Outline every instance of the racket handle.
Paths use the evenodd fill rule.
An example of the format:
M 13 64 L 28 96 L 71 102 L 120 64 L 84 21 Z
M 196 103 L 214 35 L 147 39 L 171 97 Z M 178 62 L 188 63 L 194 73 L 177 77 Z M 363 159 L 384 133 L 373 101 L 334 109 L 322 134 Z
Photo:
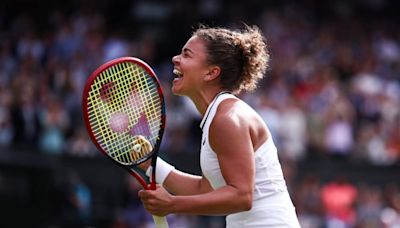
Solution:
M 162 217 L 153 215 L 153 219 L 156 225 L 156 228 L 169 228 L 169 227 L 166 217 Z

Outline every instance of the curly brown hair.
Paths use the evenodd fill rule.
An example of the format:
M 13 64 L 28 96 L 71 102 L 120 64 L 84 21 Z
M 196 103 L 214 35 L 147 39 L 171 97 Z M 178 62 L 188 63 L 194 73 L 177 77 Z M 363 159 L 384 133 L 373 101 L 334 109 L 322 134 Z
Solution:
M 257 26 L 245 26 L 245 28 L 241 30 L 231 30 L 224 28 L 211 28 L 201 24 L 193 33 L 193 36 L 196 36 L 205 41 L 206 48 L 208 52 L 208 63 L 214 65 L 221 67 L 220 79 L 223 89 L 230 91 L 235 94 L 239 94 L 242 90 L 251 91 L 256 88 L 259 81 L 263 78 L 268 67 L 270 57 L 267 49 L 267 45 L 265 39 L 260 30 Z

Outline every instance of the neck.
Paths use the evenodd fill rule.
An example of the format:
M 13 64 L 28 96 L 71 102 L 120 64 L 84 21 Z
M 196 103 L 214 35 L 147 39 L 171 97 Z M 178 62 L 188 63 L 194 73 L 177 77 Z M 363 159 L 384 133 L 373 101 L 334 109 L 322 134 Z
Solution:
M 198 96 L 196 96 L 190 97 L 190 98 L 196 107 L 198 111 L 201 114 L 202 118 L 205 114 L 207 109 L 210 104 L 218 94 L 224 91 L 225 90 L 217 89 L 216 90 L 210 91 L 198 94 Z

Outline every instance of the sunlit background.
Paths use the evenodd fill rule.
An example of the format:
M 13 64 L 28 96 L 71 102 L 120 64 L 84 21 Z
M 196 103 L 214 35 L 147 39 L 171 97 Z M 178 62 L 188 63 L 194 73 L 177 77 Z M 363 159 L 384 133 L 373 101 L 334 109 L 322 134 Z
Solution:
M 159 155 L 183 171 L 199 174 L 200 117 L 189 100 L 171 95 L 172 68 L 171 57 L 178 54 L 193 30 L 200 22 L 213 26 L 240 27 L 244 23 L 259 26 L 267 39 L 272 60 L 270 70 L 256 92 L 240 96 L 257 110 L 268 125 L 273 135 L 290 193 L 296 208 L 301 225 L 305 228 L 400 227 L 400 17 L 398 0 L 378 0 L 320 1 L 316 0 L 284 1 L 173 0 L 167 1 L 124 0 L 50 1 L 2 0 L 0 6 L 0 227 L 152 227 L 152 220 L 137 198 L 138 184 L 134 179 L 99 153 L 90 142 L 84 127 L 81 110 L 81 94 L 86 79 L 99 65 L 111 59 L 122 56 L 135 56 L 144 60 L 153 67 L 162 82 L 167 102 L 167 128 Z M 169 215 L 168 219 L 173 228 L 224 227 L 224 217 Z

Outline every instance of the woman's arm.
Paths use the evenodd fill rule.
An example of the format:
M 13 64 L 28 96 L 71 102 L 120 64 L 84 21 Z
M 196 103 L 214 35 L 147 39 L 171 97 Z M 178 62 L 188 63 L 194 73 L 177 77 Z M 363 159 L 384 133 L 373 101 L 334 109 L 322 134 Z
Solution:
M 191 195 L 204 193 L 212 190 L 211 186 L 206 178 L 202 176 L 188 174 L 175 169 L 175 168 L 159 158 L 157 158 L 157 166 L 156 179 L 160 185 L 161 184 L 170 192 L 177 195 Z M 148 170 L 152 161 L 149 160 L 139 165 L 142 170 L 147 170 L 146 173 L 150 178 L 151 170 Z M 143 137 L 139 137 L 140 143 L 141 145 L 145 145 L 144 148 L 149 151 L 151 151 L 152 147 L 150 143 Z
M 139 194 L 147 210 L 151 213 L 157 215 L 165 215 L 171 213 L 200 214 L 205 215 L 215 215 L 228 214 L 248 210 L 251 208 L 255 173 L 254 154 L 249 128 L 243 115 L 232 111 L 223 110 L 225 105 L 221 105 L 221 109 L 214 118 L 213 122 L 210 129 L 210 143 L 213 149 L 217 154 L 222 174 L 227 185 L 218 189 L 201 194 L 191 195 L 186 194 L 173 196 L 168 194 L 161 187 L 155 191 L 140 191 Z M 179 185 L 183 184 L 174 182 L 179 178 L 174 179 L 172 175 L 176 172 L 167 177 L 168 186 Z M 181 189 L 177 191 L 185 191 L 185 189 Z
M 193 195 L 200 194 L 208 192 L 212 190 L 212 188 L 207 179 L 203 176 L 199 176 L 186 173 L 182 172 L 178 170 L 173 170 L 167 177 L 164 182 L 163 185 L 168 191 L 176 195 Z

